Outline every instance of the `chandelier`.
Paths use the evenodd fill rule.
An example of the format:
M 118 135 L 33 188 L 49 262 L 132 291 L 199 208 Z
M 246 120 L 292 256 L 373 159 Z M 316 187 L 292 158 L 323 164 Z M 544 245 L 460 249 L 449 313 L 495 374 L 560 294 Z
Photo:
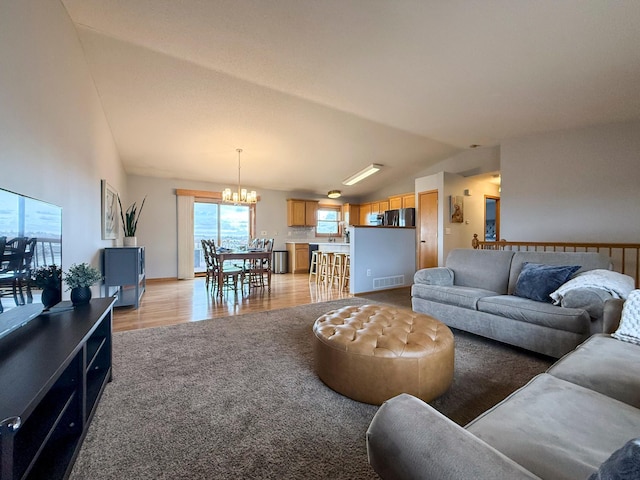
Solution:
M 253 190 L 248 193 L 247 189 L 241 188 L 240 181 L 240 156 L 243 150 L 239 148 L 235 150 L 238 152 L 238 182 L 237 191 L 232 192 L 231 188 L 227 188 L 223 190 L 222 195 L 222 201 L 237 204 L 253 204 L 257 202 L 257 193 Z

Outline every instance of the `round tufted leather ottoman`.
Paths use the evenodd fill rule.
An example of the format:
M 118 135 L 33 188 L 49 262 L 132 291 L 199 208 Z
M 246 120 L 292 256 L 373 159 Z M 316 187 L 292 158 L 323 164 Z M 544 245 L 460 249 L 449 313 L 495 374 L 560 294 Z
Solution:
M 351 306 L 331 311 L 316 320 L 313 327 L 314 356 L 316 372 L 322 381 L 332 389 L 355 400 L 377 405 L 401 393 L 409 393 L 427 402 L 443 394 L 451 386 L 454 369 L 454 338 L 448 327 L 430 316 L 414 312 L 410 310 L 382 305 L 365 305 L 359 307 Z

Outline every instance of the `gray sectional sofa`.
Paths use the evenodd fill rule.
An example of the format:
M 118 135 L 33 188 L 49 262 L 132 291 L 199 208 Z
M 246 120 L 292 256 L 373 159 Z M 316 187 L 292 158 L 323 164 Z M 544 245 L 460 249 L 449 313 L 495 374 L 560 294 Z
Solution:
M 640 345 L 624 342 L 603 333 L 591 337 L 574 351 L 563 357 L 546 372 L 537 376 L 526 385 L 464 427 L 459 426 L 419 399 L 405 394 L 390 399 L 379 408 L 367 432 L 367 446 L 370 464 L 383 479 L 483 480 L 488 479 L 551 479 L 555 480 L 586 479 L 597 471 L 602 463 L 631 440 L 640 436 Z M 635 470 L 627 476 L 603 478 L 638 478 L 639 472 Z M 632 462 L 638 467 L 637 457 Z
M 591 335 L 607 331 L 608 326 L 619 322 L 623 301 L 614 298 L 607 290 L 589 287 L 567 292 L 559 306 L 514 295 L 519 275 L 525 262 L 546 265 L 581 266 L 577 273 L 597 269 L 610 269 L 610 259 L 604 254 L 592 252 L 520 252 L 497 250 L 456 249 L 449 253 L 444 267 L 423 269 L 416 272 L 411 290 L 413 310 L 431 315 L 451 327 L 470 332 L 557 358 L 572 350 Z

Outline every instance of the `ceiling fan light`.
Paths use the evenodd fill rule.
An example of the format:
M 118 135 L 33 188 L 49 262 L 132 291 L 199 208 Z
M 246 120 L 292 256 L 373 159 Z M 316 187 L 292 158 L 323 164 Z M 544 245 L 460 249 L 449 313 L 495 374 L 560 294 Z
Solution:
M 327 195 L 329 197 L 327 198 L 335 199 L 340 197 L 341 195 L 341 191 L 339 190 L 330 190 Z

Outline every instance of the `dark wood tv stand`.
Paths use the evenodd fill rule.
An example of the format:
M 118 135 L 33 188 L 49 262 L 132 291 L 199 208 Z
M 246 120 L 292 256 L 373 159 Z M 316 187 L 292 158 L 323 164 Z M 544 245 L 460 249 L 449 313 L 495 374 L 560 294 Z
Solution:
M 114 298 L 94 298 L 88 305 L 72 308 L 69 301 L 61 303 L 62 311 L 39 316 L 0 341 L 0 480 L 29 479 L 63 479 L 69 476 L 100 397 L 112 373 L 112 313 Z

